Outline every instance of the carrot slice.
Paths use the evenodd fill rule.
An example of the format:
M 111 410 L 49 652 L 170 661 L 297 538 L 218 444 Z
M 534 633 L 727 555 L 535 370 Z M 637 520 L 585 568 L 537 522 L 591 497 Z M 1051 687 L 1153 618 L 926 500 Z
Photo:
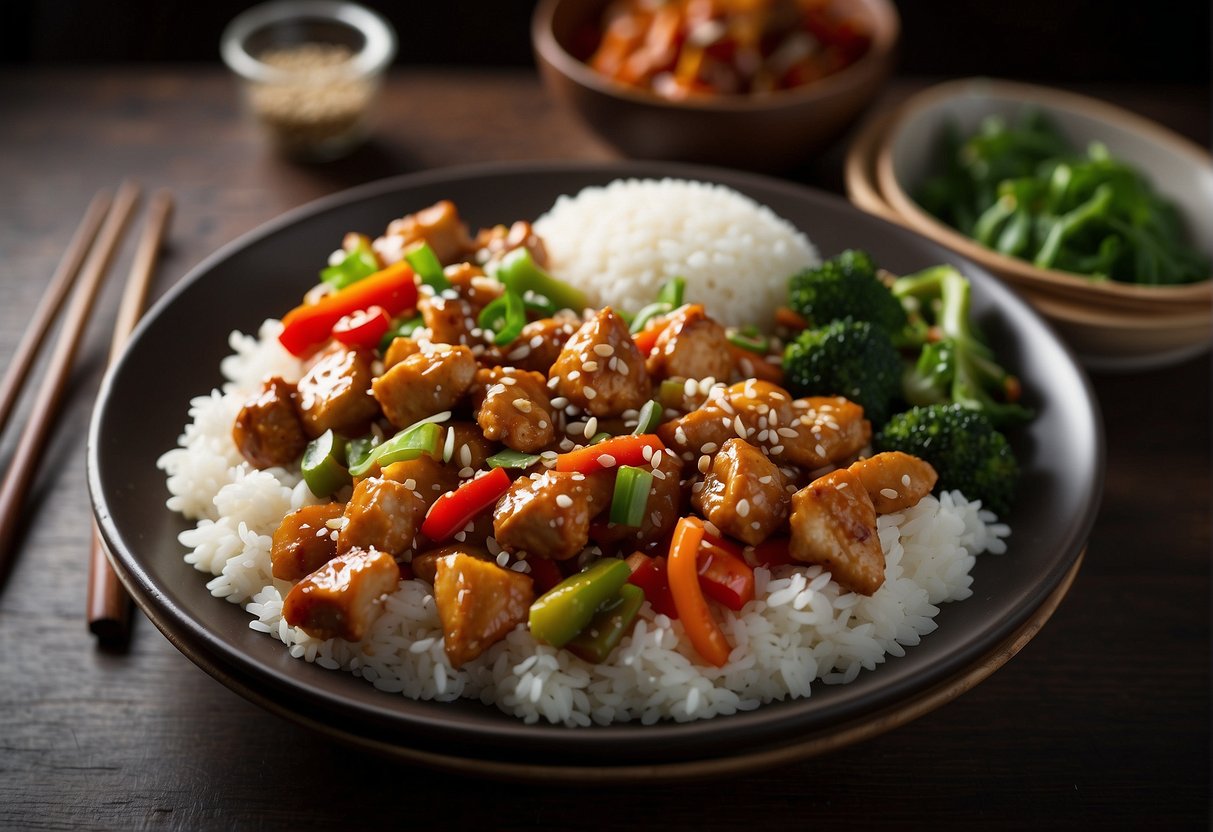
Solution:
M 624 465 L 637 466 L 648 465 L 653 453 L 667 450 L 661 440 L 654 434 L 644 434 L 639 436 L 632 435 L 613 437 L 589 446 L 559 455 L 555 460 L 556 470 L 564 472 L 578 472 L 587 474 Z M 645 454 L 645 448 L 651 449 L 647 460 Z
M 693 647 L 708 662 L 718 667 L 727 663 L 731 649 L 724 635 L 712 615 L 699 583 L 698 556 L 704 533 L 703 522 L 696 517 L 683 517 L 677 524 L 670 547 L 667 567 L 670 587 L 678 613 Z

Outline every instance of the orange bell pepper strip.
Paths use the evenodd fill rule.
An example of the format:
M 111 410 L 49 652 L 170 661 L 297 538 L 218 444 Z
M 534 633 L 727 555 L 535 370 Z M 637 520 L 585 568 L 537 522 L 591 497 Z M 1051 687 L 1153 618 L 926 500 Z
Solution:
M 670 547 L 667 566 L 670 589 L 680 618 L 693 647 L 708 662 L 719 668 L 727 663 L 731 649 L 723 633 L 713 617 L 699 583 L 698 560 L 704 533 L 703 522 L 696 517 L 683 517 L 677 524 Z
M 301 356 L 330 337 L 334 325 L 344 316 L 376 305 L 382 307 L 391 318 L 416 306 L 418 294 L 414 272 L 407 262 L 400 261 L 336 292 L 323 296 L 315 303 L 301 305 L 287 313 L 282 320 L 283 328 L 278 340 L 292 355 Z
M 661 440 L 654 434 L 644 434 L 639 436 L 629 435 L 610 438 L 596 444 L 558 455 L 555 460 L 556 470 L 564 472 L 578 472 L 587 474 L 624 465 L 635 466 L 647 466 L 653 453 L 667 450 Z M 647 460 L 644 454 L 645 448 L 652 449 Z

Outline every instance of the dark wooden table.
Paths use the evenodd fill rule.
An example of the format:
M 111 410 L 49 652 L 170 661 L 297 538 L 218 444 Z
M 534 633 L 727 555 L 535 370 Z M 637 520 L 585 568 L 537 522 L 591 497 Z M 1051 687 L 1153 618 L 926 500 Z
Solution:
M 1209 817 L 1210 360 L 1206 356 L 1150 373 L 1093 376 L 1106 424 L 1108 461 L 1103 504 L 1082 571 L 1052 620 L 1017 657 L 974 690 L 904 728 L 825 757 L 721 782 L 603 788 L 550 788 L 468 780 L 388 760 L 342 745 L 257 709 L 192 665 L 140 616 L 127 652 L 98 651 L 83 622 L 90 512 L 85 486 L 83 437 L 102 370 L 120 282 L 113 280 L 101 299 L 20 528 L 16 566 L 0 597 L 0 829 L 349 827 L 542 828 L 661 826 L 712 828 L 806 828 L 834 821 L 859 827 L 1049 827 L 1207 828 Z M 308 169 L 276 160 L 240 115 L 236 90 L 222 72 L 200 69 L 8 71 L 0 77 L 0 358 L 7 360 L 91 194 L 127 175 L 173 190 L 178 206 L 155 292 L 160 293 L 217 246 L 306 200 L 382 176 L 477 161 L 545 158 L 608 159 L 615 155 L 550 102 L 531 73 L 408 71 L 392 77 L 377 141 L 352 159 Z M 1085 88 L 1166 123 L 1207 146 L 1209 135 L 1208 89 Z M 840 190 L 839 150 L 798 175 L 808 184 Z M 893 83 L 882 103 L 893 103 L 922 81 Z M 6 466 L 15 446 L 10 434 L 0 445 Z

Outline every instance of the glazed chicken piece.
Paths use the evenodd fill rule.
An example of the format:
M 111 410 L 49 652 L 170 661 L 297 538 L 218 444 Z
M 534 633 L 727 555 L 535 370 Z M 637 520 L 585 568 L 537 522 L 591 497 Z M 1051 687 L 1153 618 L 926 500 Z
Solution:
M 744 438 L 775 460 L 811 471 L 849 459 L 870 442 L 871 428 L 860 406 L 840 397 L 816 397 L 794 400 L 787 391 L 769 382 L 749 379 L 712 392 L 700 408 L 661 426 L 657 433 L 668 445 L 683 454 L 712 454 L 730 437 Z
M 461 263 L 445 268 L 444 273 L 451 287 L 439 293 L 423 291 L 417 305 L 424 324 L 429 333 L 428 339 L 434 343 L 472 345 L 480 345 L 484 341 L 475 331 L 478 326 L 478 319 L 482 310 L 502 293 L 502 287 L 496 281 L 486 277 L 479 267 L 466 263 Z
M 427 550 L 419 554 L 414 555 L 410 562 L 414 577 L 431 584 L 435 584 L 437 564 L 440 559 L 449 555 L 464 554 L 482 560 L 495 562 L 487 550 L 482 547 L 464 543 L 458 543 Z
M 517 339 L 503 347 L 489 347 L 480 358 L 483 366 L 503 365 L 543 373 L 546 377 L 569 339 L 581 325 L 581 319 L 570 312 L 558 313 L 556 317 L 536 320 L 526 324 Z
M 688 304 L 679 308 L 665 318 L 666 322 L 646 360 L 646 368 L 650 376 L 656 379 L 671 378 L 728 380 L 732 367 L 732 359 L 724 327 L 706 315 L 704 308 L 701 304 Z
M 405 428 L 420 420 L 452 408 L 469 389 L 475 377 L 476 363 L 472 351 L 464 346 L 441 346 L 409 356 L 374 380 L 371 389 L 386 418 L 396 427 Z
M 785 522 L 788 515 L 789 496 L 785 488 L 785 481 L 777 466 L 757 448 L 738 438 L 730 438 L 712 460 L 711 467 L 692 497 L 692 504 L 721 531 L 754 547 L 764 541 Z
M 836 469 L 797 492 L 792 498 L 790 555 L 798 561 L 822 565 L 842 587 L 870 597 L 884 582 L 885 561 L 876 526 L 876 511 L 859 477 L 848 469 Z
M 421 345 L 415 340 L 409 337 L 399 336 L 393 339 L 384 353 L 383 362 L 385 371 L 396 365 L 411 355 L 421 352 Z
M 893 513 L 914 506 L 935 487 L 938 477 L 936 470 L 927 462 L 917 457 L 897 451 L 878 453 L 869 458 L 856 461 L 849 468 L 860 480 L 872 501 L 877 514 Z
M 280 580 L 297 581 L 318 569 L 337 555 L 337 522 L 330 526 L 328 521 L 336 521 L 343 516 L 344 506 L 338 503 L 325 503 L 317 505 L 306 506 L 286 515 L 272 536 L 270 556 L 273 577 Z
M 416 490 L 408 488 L 405 483 L 379 477 L 372 477 L 360 481 L 355 487 L 350 500 L 345 507 L 342 524 L 338 532 L 337 551 L 342 554 L 355 549 L 375 549 L 398 557 L 411 548 L 428 506 Z
M 456 488 L 460 481 L 456 468 L 428 455 L 423 455 L 413 459 L 392 463 L 382 469 L 380 473 L 381 478 L 401 483 L 409 490 L 414 492 L 427 508 L 441 495 Z
M 477 424 L 465 420 L 448 423 L 448 430 L 454 431 L 454 438 L 449 440 L 452 451 L 449 466 L 462 472 L 466 469 L 477 471 L 487 468 L 487 459 L 498 452 L 501 448 L 499 444 L 488 439 Z M 448 439 L 444 434 L 444 442 Z
M 400 261 L 409 247 L 423 241 L 429 244 L 440 262 L 447 264 L 457 262 L 473 250 L 473 242 L 453 203 L 446 199 L 429 207 L 391 222 L 384 235 L 373 242 L 371 246 L 382 262 L 391 264 Z
M 582 325 L 566 343 L 558 358 L 549 371 L 549 378 L 557 379 L 555 392 L 595 417 L 618 416 L 627 410 L 640 408 L 651 397 L 650 384 L 644 362 L 622 318 L 606 307 Z
M 309 440 L 294 404 L 295 387 L 279 377 L 271 377 L 265 381 L 261 392 L 243 406 L 234 423 L 232 434 L 235 443 L 241 454 L 250 464 L 259 469 L 290 465 L 300 458 Z
M 544 376 L 538 373 L 518 370 L 512 367 L 477 370 L 474 391 L 475 418 L 487 439 L 500 442 L 513 449 L 525 453 L 534 453 L 549 447 L 555 439 L 555 420 Z
M 284 598 L 282 613 L 288 624 L 302 629 L 312 637 L 320 639 L 340 638 L 353 642 L 362 641 L 382 609 L 379 599 L 397 589 L 400 578 L 397 562 L 388 554 L 377 550 L 354 549 L 336 557 L 297 583 Z
M 528 249 L 534 262 L 542 267 L 547 264 L 547 252 L 542 240 L 534 231 L 530 223 L 525 221 L 516 221 L 510 226 L 499 225 L 486 229 L 481 229 L 477 235 L 474 245 L 478 252 L 487 255 L 488 263 L 494 263 L 503 259 L 506 254 L 518 248 L 524 247 Z
M 297 384 L 297 403 L 305 430 L 314 439 L 329 429 L 347 435 L 357 435 L 364 432 L 379 410 L 370 393 L 372 377 L 370 356 L 363 352 L 334 347 L 321 354 Z
M 612 472 L 606 471 L 588 475 L 571 472 L 546 471 L 540 474 L 520 477 L 499 501 L 494 512 L 494 537 L 501 546 L 511 552 L 524 551 L 531 555 L 557 560 L 573 558 L 587 545 L 590 520 L 610 507 L 614 476 Z
M 501 567 L 492 561 L 482 560 L 469 554 L 458 552 L 438 558 L 434 583 L 434 598 L 444 634 L 444 651 L 452 667 L 456 668 L 478 656 L 527 619 L 534 592 L 530 576 Z
M 660 459 L 655 453 L 656 467 L 649 467 L 655 475 L 646 506 L 646 513 L 639 528 L 610 524 L 595 532 L 595 539 L 603 545 L 619 547 L 630 552 L 638 549 L 644 551 L 664 545 L 682 513 L 683 493 L 680 480 L 683 465 L 681 460 L 673 453 L 661 452 Z

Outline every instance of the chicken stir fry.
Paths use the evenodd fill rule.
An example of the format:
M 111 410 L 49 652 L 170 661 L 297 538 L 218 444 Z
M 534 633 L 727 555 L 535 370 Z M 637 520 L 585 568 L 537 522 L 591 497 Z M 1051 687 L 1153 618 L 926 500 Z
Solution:
M 471 233 L 452 203 L 443 202 L 395 221 L 375 240 L 350 234 L 324 285 L 284 318 L 280 340 L 307 368 L 297 384 L 271 377 L 236 417 L 232 439 L 251 467 L 299 465 L 309 489 L 322 501 L 287 515 L 272 538 L 272 575 L 293 585 L 284 601 L 284 618 L 316 638 L 362 639 L 374 625 L 383 597 L 407 579 L 430 582 L 453 668 L 477 657 L 522 624 L 539 640 L 599 661 L 619 642 L 643 600 L 674 617 L 707 598 L 738 610 L 753 598 L 753 568 L 820 563 L 846 589 L 870 596 L 884 581 L 884 560 L 876 529 L 877 514 L 904 511 L 932 490 L 937 478 L 929 463 L 899 452 L 870 455 L 871 425 L 858 404 L 840 397 L 796 398 L 781 385 L 778 361 L 760 351 L 739 352 L 709 310 L 662 290 L 667 303 L 642 319 L 623 310 L 587 308 L 579 292 L 547 275 L 544 246 L 526 222 Z M 727 644 L 687 622 L 687 632 L 700 656 L 719 665 L 727 658 Z

